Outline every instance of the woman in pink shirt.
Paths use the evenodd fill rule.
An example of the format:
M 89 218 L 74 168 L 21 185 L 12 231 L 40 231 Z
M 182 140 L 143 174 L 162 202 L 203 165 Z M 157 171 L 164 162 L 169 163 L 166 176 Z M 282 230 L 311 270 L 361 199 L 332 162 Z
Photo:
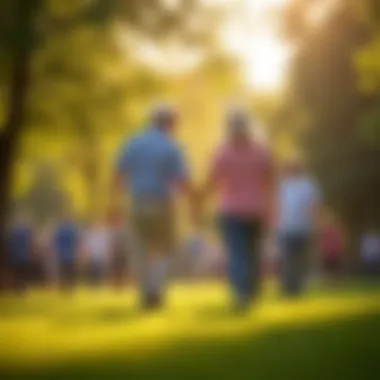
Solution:
M 228 259 L 228 274 L 235 301 L 236 308 L 245 309 L 258 293 L 260 281 L 260 260 L 259 253 L 262 230 L 267 218 L 271 201 L 271 188 L 272 168 L 270 155 L 267 149 L 255 141 L 251 137 L 249 129 L 250 119 L 244 113 L 236 112 L 228 117 L 227 140 L 214 154 L 205 192 L 215 191 L 218 199 L 218 212 L 220 219 L 220 230 L 227 253 Z

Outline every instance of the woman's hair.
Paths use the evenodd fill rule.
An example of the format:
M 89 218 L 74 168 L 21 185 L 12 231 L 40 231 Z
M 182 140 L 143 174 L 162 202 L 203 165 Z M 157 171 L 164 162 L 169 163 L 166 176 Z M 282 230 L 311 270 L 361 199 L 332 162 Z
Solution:
M 235 109 L 229 112 L 226 117 L 226 130 L 228 138 L 241 137 L 249 137 L 251 134 L 251 121 L 249 116 L 245 111 Z

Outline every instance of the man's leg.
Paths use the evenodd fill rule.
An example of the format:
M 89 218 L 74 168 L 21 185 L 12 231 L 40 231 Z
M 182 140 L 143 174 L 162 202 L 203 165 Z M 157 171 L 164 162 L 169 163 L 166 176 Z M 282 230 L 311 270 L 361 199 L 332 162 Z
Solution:
M 150 235 L 152 244 L 151 276 L 151 282 L 155 299 L 158 307 L 163 303 L 167 284 L 172 266 L 173 256 L 176 250 L 176 239 L 173 210 L 171 206 L 167 204 L 162 204 L 158 212 L 152 220 L 151 231 Z
M 139 233 L 137 232 L 134 254 L 136 271 L 137 273 L 137 278 L 140 290 L 140 294 L 142 306 L 147 308 L 158 306 L 162 296 L 162 291 L 166 277 L 168 262 L 165 257 L 162 257 L 158 251 L 155 251 L 144 234 Z
M 147 250 L 142 238 L 140 234 L 138 229 L 136 229 L 134 239 L 134 245 L 132 250 L 131 250 L 133 257 L 132 256 L 133 261 L 132 265 L 135 273 L 135 278 L 138 285 L 139 290 L 142 304 L 146 298 L 150 290 L 149 279 L 149 258 Z
M 148 303 L 148 300 L 152 291 L 151 281 L 150 256 L 148 239 L 149 235 L 148 233 L 149 229 L 149 221 L 140 208 L 140 205 L 137 205 L 133 213 L 133 239 L 131 242 L 131 260 L 132 258 L 131 266 L 134 272 L 137 285 L 139 289 L 140 297 L 140 301 L 143 307 Z
M 159 297 L 163 297 L 168 278 L 170 268 L 170 264 L 171 260 L 168 254 L 158 252 L 151 260 L 151 272 L 150 277 L 152 292 Z
M 174 243 L 175 239 L 173 217 L 169 205 L 163 204 L 152 205 L 153 210 L 136 210 L 134 217 L 134 221 L 136 244 L 136 252 L 141 293 L 142 301 L 147 307 L 153 307 L 160 306 L 163 296 L 164 290 L 168 276 L 172 256 L 174 248 Z

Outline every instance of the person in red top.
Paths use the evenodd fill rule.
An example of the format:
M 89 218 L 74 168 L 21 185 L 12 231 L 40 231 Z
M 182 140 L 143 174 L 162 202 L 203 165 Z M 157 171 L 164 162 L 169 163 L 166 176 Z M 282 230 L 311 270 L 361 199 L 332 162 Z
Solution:
M 319 244 L 320 252 L 322 256 L 322 262 L 324 271 L 327 276 L 334 278 L 336 278 L 339 273 L 341 269 L 342 263 L 342 258 L 344 250 L 344 240 L 342 232 L 337 222 L 331 217 L 327 217 L 324 224 L 321 229 L 319 239 Z
M 260 279 L 260 249 L 262 232 L 267 222 L 268 216 L 272 202 L 272 161 L 270 151 L 251 137 L 249 116 L 242 112 L 237 111 L 228 115 L 227 126 L 227 137 L 225 143 L 219 147 L 213 157 L 204 191 L 205 196 L 213 191 L 218 200 L 217 212 L 219 217 L 220 231 L 227 255 L 229 280 L 233 293 L 236 309 L 245 310 L 258 294 Z

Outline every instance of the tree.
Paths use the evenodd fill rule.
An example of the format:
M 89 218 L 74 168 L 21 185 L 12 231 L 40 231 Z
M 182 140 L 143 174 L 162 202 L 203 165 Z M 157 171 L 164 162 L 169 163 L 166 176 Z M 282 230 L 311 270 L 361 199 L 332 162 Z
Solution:
M 369 43 L 374 35 L 371 29 L 351 3 L 343 2 L 328 19 L 317 28 L 301 29 L 297 35 L 298 51 L 293 62 L 291 88 L 298 107 L 307 113 L 306 124 L 298 136 L 298 141 L 307 161 L 321 184 L 325 201 L 328 206 L 337 212 L 347 227 L 353 240 L 364 229 L 373 224 L 380 225 L 380 203 L 377 195 L 380 190 L 380 175 L 376 164 L 380 159 L 380 152 L 368 138 L 363 138 L 363 120 L 367 119 L 367 124 L 378 118 L 368 118 L 378 94 L 363 93 L 358 86 L 354 55 Z M 356 248 L 349 264 L 354 268 L 357 261 Z
M 9 187 L 12 171 L 12 162 L 17 140 L 21 132 L 24 121 L 27 93 L 30 81 L 30 61 L 32 52 L 31 45 L 34 39 L 34 30 L 33 25 L 35 16 L 39 6 L 39 0 L 32 0 L 25 2 L 21 0 L 17 0 L 10 2 L 5 2 L 3 10 L 7 10 L 9 16 L 9 23 L 7 31 L 9 35 L 10 39 L 8 40 L 10 53 L 9 63 L 11 64 L 8 97 L 8 108 L 6 114 L 4 125 L 1 131 L 0 140 L 0 150 L 1 154 L 0 165 L 0 240 L 1 247 L 0 258 L 0 266 L 4 265 L 3 257 L 4 233 L 5 220 L 7 213 L 7 204 L 9 197 Z
M 82 129 L 82 135 L 93 127 L 82 108 L 82 112 L 75 112 L 76 102 L 69 102 L 71 88 L 85 87 L 85 83 L 89 83 L 99 71 L 104 55 L 97 55 L 93 61 L 80 57 L 81 53 L 73 54 L 71 42 L 83 32 L 92 35 L 92 51 L 102 51 L 109 58 L 114 56 L 109 39 L 101 37 L 110 37 L 117 26 L 128 32 L 157 39 L 181 31 L 188 41 L 194 41 L 194 11 L 197 0 L 187 0 L 170 7 L 164 1 L 142 0 L 3 0 L 0 6 L 1 28 L 0 55 L 0 79 L 3 84 L 7 77 L 10 83 L 6 82 L 8 104 L 5 110 L 5 119 L 1 128 L 0 145 L 1 152 L 0 189 L 0 228 L 1 232 L 0 255 L 4 259 L 4 226 L 11 189 L 11 180 L 16 150 L 19 142 L 28 127 L 37 127 L 49 131 L 58 126 L 60 133 L 66 133 L 68 126 L 77 131 Z M 35 94 L 42 94 L 40 87 L 51 88 L 57 85 L 57 79 L 64 79 L 66 85 L 64 92 L 62 87 L 45 96 L 40 96 L 42 105 L 52 99 L 56 100 L 56 109 L 37 106 Z M 53 42 L 57 42 L 55 60 L 39 65 L 39 59 L 51 56 Z M 112 103 L 115 93 L 120 100 L 124 96 L 117 90 L 108 91 L 108 101 Z M 63 124 L 60 119 L 66 112 L 76 119 Z M 104 83 L 97 82 L 97 97 L 105 88 Z M 94 96 L 91 100 L 92 110 L 99 99 Z M 98 49 L 94 46 L 98 36 Z M 86 91 L 93 91 L 92 87 L 87 87 Z M 35 68 L 42 67 L 40 72 Z
M 372 37 L 367 44 L 363 46 L 355 53 L 354 62 L 358 77 L 358 87 L 361 93 L 373 100 L 370 109 L 362 117 L 360 121 L 361 129 L 360 138 L 364 139 L 373 149 L 377 148 L 380 149 L 380 113 L 379 109 L 380 101 L 380 27 L 380 11 L 379 2 L 372 0 L 366 0 L 361 3 L 361 10 L 365 20 L 367 20 L 372 33 Z

